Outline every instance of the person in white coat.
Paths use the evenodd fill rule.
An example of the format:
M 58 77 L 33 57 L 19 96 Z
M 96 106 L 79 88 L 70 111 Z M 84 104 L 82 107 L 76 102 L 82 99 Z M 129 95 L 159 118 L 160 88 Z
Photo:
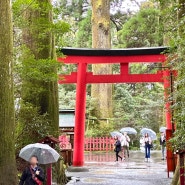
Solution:
M 127 156 L 129 159 L 129 145 L 130 139 L 126 132 L 123 132 L 125 133 L 121 136 L 120 140 L 122 148 L 123 158 L 124 160 Z

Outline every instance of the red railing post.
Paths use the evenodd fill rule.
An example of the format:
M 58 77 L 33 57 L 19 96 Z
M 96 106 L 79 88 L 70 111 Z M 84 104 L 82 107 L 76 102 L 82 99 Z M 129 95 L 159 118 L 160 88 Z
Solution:
M 108 138 L 106 136 L 106 151 L 108 151 Z
M 90 146 L 89 144 L 90 148 L 90 151 L 92 151 L 92 138 L 90 138 L 89 140 L 90 142 Z

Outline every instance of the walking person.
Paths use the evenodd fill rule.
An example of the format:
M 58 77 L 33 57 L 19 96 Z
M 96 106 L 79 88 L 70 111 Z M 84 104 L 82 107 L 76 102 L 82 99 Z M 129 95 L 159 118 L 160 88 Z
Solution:
M 119 158 L 120 158 L 122 162 L 122 158 L 119 154 L 119 153 L 121 150 L 121 143 L 117 136 L 115 136 L 114 140 L 115 138 L 115 142 L 114 146 L 115 144 L 115 149 L 114 150 L 116 154 L 116 161 L 117 163 Z
M 166 138 L 164 132 L 162 132 L 160 137 L 160 141 L 162 156 L 162 160 L 166 159 L 165 158 L 165 154 L 166 142 Z
M 145 148 L 145 162 L 149 162 L 150 160 L 150 151 L 152 143 L 152 140 L 148 133 L 147 132 L 144 136 L 143 140 Z
M 127 136 L 127 132 L 124 132 L 123 136 L 120 138 L 122 149 L 123 157 L 124 161 L 127 156 L 129 159 L 129 145 L 130 139 L 128 135 Z
M 19 185 L 42 185 L 43 181 L 45 180 L 44 173 L 41 167 L 38 166 L 38 160 L 37 156 L 32 156 L 30 159 L 29 163 L 30 165 L 24 170 L 20 179 L 20 181 Z

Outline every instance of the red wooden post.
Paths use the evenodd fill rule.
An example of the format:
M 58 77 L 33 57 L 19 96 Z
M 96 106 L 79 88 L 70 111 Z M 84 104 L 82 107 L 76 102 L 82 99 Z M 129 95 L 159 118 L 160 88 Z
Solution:
M 89 139 L 90 143 L 90 151 L 92 151 L 92 138 Z
M 99 150 L 99 138 L 96 138 L 96 150 Z
M 164 72 L 163 70 L 164 85 L 164 94 L 166 103 L 165 104 L 166 114 L 165 112 L 166 118 L 166 125 L 167 129 L 173 130 L 172 129 L 171 114 L 171 109 L 170 107 L 171 105 L 168 99 L 170 94 L 171 84 L 170 80 L 171 80 L 170 76 L 170 72 L 169 70 L 165 70 Z
M 52 185 L 52 166 L 51 163 L 47 169 L 47 185 Z
M 94 146 L 95 141 L 94 136 L 92 142 L 93 142 L 93 146 L 92 150 L 94 151 L 95 145 Z
M 103 136 L 103 152 L 105 149 L 105 138 Z
M 96 152 L 96 138 L 94 138 L 94 149 Z
M 121 63 L 120 66 L 120 71 L 121 75 L 128 75 L 129 73 L 129 63 Z
M 101 145 L 101 149 L 103 152 L 103 138 L 101 137 L 100 139 L 101 143 L 100 147 Z
M 77 166 L 76 167 L 85 165 L 84 164 L 84 143 L 85 125 L 85 116 L 86 98 L 86 69 L 87 65 L 85 63 L 82 63 L 78 64 L 78 66 L 77 83 L 76 92 L 76 101 L 75 120 L 75 125 L 74 144 L 74 149 L 73 162 L 73 166 Z
M 106 136 L 106 151 L 108 151 L 108 138 Z

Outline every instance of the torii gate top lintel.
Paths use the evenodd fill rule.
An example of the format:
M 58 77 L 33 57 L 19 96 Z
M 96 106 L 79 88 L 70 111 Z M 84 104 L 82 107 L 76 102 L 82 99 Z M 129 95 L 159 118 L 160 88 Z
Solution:
M 129 63 L 161 63 L 165 62 L 166 58 L 164 53 L 170 48 L 166 47 L 151 47 L 149 48 L 138 48 L 116 49 L 102 49 L 68 48 L 62 48 L 60 51 L 66 56 L 57 58 L 59 62 L 63 62 L 66 64 L 78 64 L 78 68 L 80 64 L 120 64 L 120 74 L 116 75 L 110 74 L 95 75 L 91 72 L 87 72 L 86 67 L 83 68 L 83 71 L 80 71 L 80 67 L 77 72 L 74 72 L 69 75 L 62 75 L 60 76 L 66 80 L 59 80 L 59 84 L 68 83 L 77 83 L 77 73 L 85 73 L 86 79 L 86 83 L 131 83 L 154 82 L 163 82 L 163 75 L 161 71 L 156 74 L 129 74 Z
M 67 58 L 58 58 L 59 61 L 63 61 L 66 63 L 74 64 L 77 63 L 98 64 L 105 63 L 122 63 L 149 62 L 163 62 L 165 59 L 165 54 L 160 54 L 170 49 L 167 47 L 151 47 L 147 48 L 137 48 L 117 49 L 97 49 L 77 48 L 63 48 L 60 50 L 63 54 L 67 56 Z
M 116 49 L 97 49 L 79 48 L 64 48 L 60 49 L 61 52 L 66 55 L 75 56 L 127 56 L 144 55 L 157 55 L 162 53 L 163 52 L 167 51 L 170 48 L 166 46 L 162 46 L 160 47 L 150 47 L 134 48 Z

